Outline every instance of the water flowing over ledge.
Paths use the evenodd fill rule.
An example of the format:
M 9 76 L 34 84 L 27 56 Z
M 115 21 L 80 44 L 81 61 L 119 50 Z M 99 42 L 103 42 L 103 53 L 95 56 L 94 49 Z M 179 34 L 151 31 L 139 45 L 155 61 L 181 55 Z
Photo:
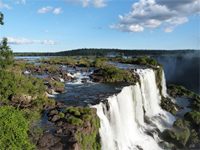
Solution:
M 154 71 L 151 69 L 147 69 L 143 70 L 138 68 L 137 72 L 140 77 L 140 84 L 138 83 L 135 85 L 124 87 L 120 93 L 116 95 L 109 97 L 107 102 L 101 103 L 92 107 L 97 107 L 97 114 L 101 121 L 101 127 L 99 131 L 101 139 L 101 146 L 102 150 L 122 150 L 133 149 L 154 150 L 162 149 L 158 144 L 159 140 L 158 133 L 171 126 L 175 119 L 171 114 L 161 109 L 160 105 L 159 105 L 161 97 L 157 88 L 156 84 Z M 165 94 L 166 87 L 164 87 L 162 92 Z M 162 86 L 166 86 L 164 82 L 163 80 Z

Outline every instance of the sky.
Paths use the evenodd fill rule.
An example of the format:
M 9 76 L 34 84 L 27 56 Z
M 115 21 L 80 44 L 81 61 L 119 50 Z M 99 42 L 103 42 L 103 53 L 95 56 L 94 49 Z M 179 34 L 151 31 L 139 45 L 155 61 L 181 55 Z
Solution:
M 105 48 L 128 49 L 150 49 L 154 50 L 195 49 L 200 49 L 200 0 L 0 0 L 0 12 L 4 14 L 4 25 L 0 27 L 0 40 L 7 36 L 9 45 L 14 52 L 54 52 L 84 48 Z

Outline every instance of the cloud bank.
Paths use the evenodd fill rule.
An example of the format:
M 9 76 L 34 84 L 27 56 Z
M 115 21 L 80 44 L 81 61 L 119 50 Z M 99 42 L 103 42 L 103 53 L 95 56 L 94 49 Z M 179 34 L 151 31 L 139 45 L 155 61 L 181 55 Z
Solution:
M 94 7 L 99 8 L 107 6 L 105 2 L 109 0 L 75 0 L 77 1 L 71 0 L 66 0 L 66 2 L 75 4 L 79 4 L 79 2 L 82 6 L 83 7 L 90 7 L 90 6 Z
M 24 44 L 31 44 L 35 43 L 47 45 L 53 45 L 58 44 L 58 42 L 50 40 L 32 40 L 24 38 L 20 38 L 6 37 L 8 40 L 8 44 L 19 44 L 17 45 Z
M 117 25 L 115 24 L 109 26 L 110 29 L 115 29 L 120 30 L 124 32 L 134 33 L 137 32 L 142 32 L 146 29 L 152 30 L 157 28 L 161 29 L 165 32 L 171 32 L 175 29 L 174 28 L 180 25 L 189 21 L 188 17 L 192 15 L 199 14 L 200 12 L 200 0 L 181 0 L 177 1 L 171 0 L 140 0 L 139 2 L 132 4 L 132 10 L 128 13 L 123 16 L 119 14 L 119 22 Z

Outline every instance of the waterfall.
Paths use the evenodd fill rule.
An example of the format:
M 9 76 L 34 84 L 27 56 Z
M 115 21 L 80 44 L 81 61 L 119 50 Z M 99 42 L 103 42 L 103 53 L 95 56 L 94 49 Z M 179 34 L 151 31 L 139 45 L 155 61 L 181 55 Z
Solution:
M 92 107 L 97 107 L 97 114 L 101 121 L 101 127 L 99 131 L 101 139 L 101 146 L 102 150 L 135 150 L 139 149 L 148 150 L 157 150 L 162 149 L 157 145 L 160 140 L 157 134 L 157 130 L 162 131 L 167 127 L 164 126 L 173 124 L 174 118 L 170 114 L 162 110 L 159 105 L 160 100 L 160 96 L 158 90 L 156 86 L 155 75 L 152 69 L 147 69 L 143 70 L 139 68 L 137 72 L 140 77 L 141 84 L 137 83 L 134 85 L 124 87 L 120 93 L 112 96 L 108 98 L 107 102 L 101 103 Z
M 166 85 L 166 81 L 164 71 L 163 69 L 162 74 L 162 94 L 164 97 L 168 96 L 167 91 Z

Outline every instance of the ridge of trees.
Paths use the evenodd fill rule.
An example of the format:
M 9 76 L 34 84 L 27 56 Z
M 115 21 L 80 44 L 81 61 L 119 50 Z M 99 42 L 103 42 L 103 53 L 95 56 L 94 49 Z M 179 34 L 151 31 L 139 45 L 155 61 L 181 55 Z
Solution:
M 200 51 L 196 50 L 158 50 L 144 50 L 140 49 L 136 50 L 131 50 L 113 49 L 102 49 L 90 48 L 86 48 L 84 49 L 80 49 L 65 51 L 56 52 L 52 53 L 48 52 L 40 53 L 32 53 L 27 52 L 21 53 L 14 53 L 15 56 L 104 56 L 108 55 L 121 56 L 134 56 L 143 55 L 156 56 L 160 56 L 164 55 L 169 56 L 173 56 L 189 54 L 194 55 L 200 55 Z

